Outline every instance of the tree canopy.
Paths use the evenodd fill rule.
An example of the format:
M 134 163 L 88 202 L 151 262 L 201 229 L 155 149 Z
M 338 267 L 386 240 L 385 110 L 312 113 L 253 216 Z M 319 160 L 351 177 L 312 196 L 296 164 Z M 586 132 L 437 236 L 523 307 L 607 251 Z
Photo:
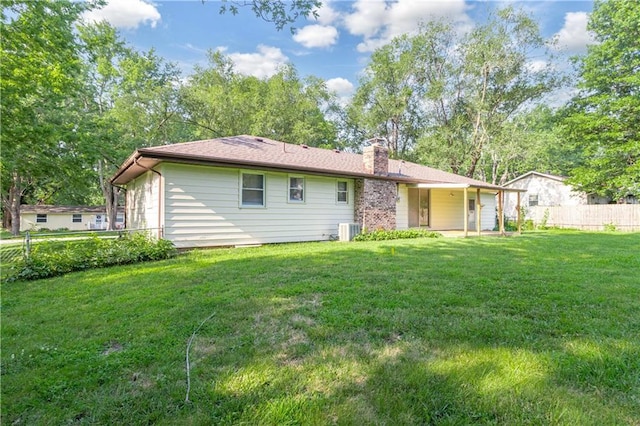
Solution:
M 179 103 L 183 120 L 189 124 L 193 139 L 202 139 L 239 134 L 255 134 L 293 143 L 303 143 L 314 146 L 331 146 L 336 138 L 336 130 L 334 124 L 327 119 L 326 114 L 336 106 L 335 96 L 329 93 L 324 82 L 316 78 L 300 79 L 293 65 L 285 65 L 274 75 L 266 79 L 243 75 L 235 71 L 231 60 L 220 52 L 210 52 L 208 67 L 197 67 L 195 72 L 181 88 Z
M 588 26 L 595 36 L 597 42 L 588 47 L 587 55 L 579 60 L 579 93 L 564 110 L 563 137 L 582 153 L 579 165 L 571 171 L 571 182 L 580 190 L 621 200 L 630 195 L 640 197 L 640 3 L 634 0 L 596 1 Z
M 41 191 L 57 192 L 69 188 L 75 189 L 82 162 L 72 147 L 80 142 L 77 125 L 79 116 L 72 106 L 75 96 L 82 90 L 81 77 L 81 48 L 74 34 L 74 24 L 82 12 L 92 5 L 88 3 L 65 1 L 33 2 L 5 1 L 0 5 L 1 33 L 2 44 L 0 56 L 1 69 L 0 84 L 1 97 L 0 102 L 2 153 L 1 158 L 3 217 L 6 226 L 10 220 L 12 232 L 17 234 L 20 226 L 20 204 L 29 194 L 34 202 L 49 196 Z M 73 202 L 83 199 L 81 190 L 65 193 Z
M 523 146 L 520 138 L 514 140 L 514 118 L 546 93 L 558 88 L 562 80 L 551 66 L 533 67 L 530 63 L 532 55 L 545 50 L 546 45 L 535 22 L 525 14 L 512 8 L 506 8 L 498 11 L 486 24 L 478 26 L 466 34 L 459 34 L 451 24 L 431 22 L 424 25 L 418 34 L 401 36 L 374 52 L 348 112 L 351 134 L 384 137 L 393 155 L 410 159 L 471 177 L 484 177 L 495 181 L 507 171 L 508 157 Z
M 223 0 L 219 10 L 220 14 L 230 13 L 234 15 L 238 14 L 242 8 L 249 8 L 258 17 L 266 21 L 274 24 L 277 30 L 281 30 L 288 25 L 293 33 L 296 29 L 292 26 L 299 18 L 318 17 L 318 10 L 323 3 L 318 0 Z

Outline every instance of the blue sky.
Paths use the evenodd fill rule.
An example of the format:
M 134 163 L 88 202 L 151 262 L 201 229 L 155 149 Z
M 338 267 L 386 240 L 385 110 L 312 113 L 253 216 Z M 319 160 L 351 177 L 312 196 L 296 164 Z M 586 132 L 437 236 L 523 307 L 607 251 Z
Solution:
M 544 36 L 558 38 L 560 49 L 555 52 L 564 57 L 584 53 L 590 38 L 586 30 L 587 17 L 593 6 L 593 1 L 479 1 L 457 0 L 378 0 L 324 1 L 317 20 L 313 19 L 296 23 L 297 31 L 293 34 L 287 29 L 278 32 L 273 24 L 262 21 L 247 8 L 241 8 L 238 16 L 218 14 L 221 2 L 193 0 L 183 1 L 109 0 L 105 7 L 86 16 L 87 20 L 106 20 L 119 29 L 123 38 L 137 49 L 146 51 L 153 47 L 166 60 L 177 63 L 185 76 L 191 73 L 195 65 L 207 65 L 206 52 L 210 50 L 221 50 L 233 60 L 236 70 L 245 74 L 267 77 L 276 72 L 278 66 L 288 62 L 293 63 L 301 76 L 314 75 L 325 79 L 329 87 L 343 97 L 348 97 L 353 92 L 373 50 L 388 41 L 394 36 L 415 31 L 420 22 L 428 20 L 451 20 L 462 32 L 483 21 L 491 9 L 511 4 L 523 9 L 537 20 Z

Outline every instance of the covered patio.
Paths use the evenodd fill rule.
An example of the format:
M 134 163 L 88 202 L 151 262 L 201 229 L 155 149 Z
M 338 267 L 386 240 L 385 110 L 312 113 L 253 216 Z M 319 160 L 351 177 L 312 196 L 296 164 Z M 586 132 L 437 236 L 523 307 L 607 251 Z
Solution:
M 409 215 L 408 223 L 410 227 L 421 227 L 449 233 L 452 235 L 466 237 L 472 235 L 506 235 L 504 220 L 504 200 L 506 192 L 515 192 L 517 201 L 517 232 L 520 233 L 522 222 L 520 204 L 522 190 L 514 189 L 508 189 L 489 184 L 485 186 L 462 183 L 417 183 L 407 185 L 409 198 L 407 210 Z M 484 217 L 482 211 L 489 208 L 493 210 L 485 211 Z

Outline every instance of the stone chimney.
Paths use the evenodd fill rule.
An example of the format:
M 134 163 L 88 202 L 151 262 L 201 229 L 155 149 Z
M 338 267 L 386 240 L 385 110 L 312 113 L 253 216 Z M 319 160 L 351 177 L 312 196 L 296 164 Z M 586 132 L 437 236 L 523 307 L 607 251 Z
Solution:
M 375 175 L 386 176 L 388 173 L 388 150 L 377 142 L 380 139 L 373 139 L 373 143 L 363 149 L 363 158 L 364 166 L 366 171 Z

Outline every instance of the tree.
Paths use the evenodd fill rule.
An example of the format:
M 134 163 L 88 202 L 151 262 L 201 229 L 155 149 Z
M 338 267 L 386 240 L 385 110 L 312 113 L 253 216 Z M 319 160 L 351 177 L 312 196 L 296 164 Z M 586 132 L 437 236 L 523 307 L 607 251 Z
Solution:
M 202 139 L 237 134 L 254 134 L 294 143 L 303 143 L 314 146 L 331 146 L 336 136 L 335 126 L 325 117 L 325 113 L 335 108 L 336 103 L 335 96 L 330 94 L 322 80 L 315 78 L 301 80 L 293 66 L 289 65 L 282 67 L 274 76 L 263 80 L 235 72 L 231 60 L 219 52 L 210 53 L 210 62 L 208 68 L 198 68 L 182 88 L 180 97 L 181 117 L 190 125 L 193 138 Z
M 241 7 L 249 7 L 256 16 L 268 22 L 273 22 L 277 30 L 281 30 L 286 26 L 295 23 L 299 18 L 318 17 L 318 10 L 322 4 L 320 0 L 291 0 L 287 1 L 283 0 L 223 0 L 219 10 L 220 14 L 229 13 L 235 15 L 239 13 Z M 295 28 L 291 27 L 291 31 L 294 32 Z
M 425 98 L 431 107 L 430 111 L 436 119 L 428 128 L 420 144 L 421 158 L 428 163 L 444 157 L 453 172 L 471 177 L 483 177 L 479 167 L 483 158 L 490 151 L 494 156 L 502 153 L 512 155 L 504 150 L 505 138 L 509 136 L 514 117 L 526 111 L 527 106 L 561 85 L 562 81 L 549 63 L 534 68 L 530 63 L 532 56 L 546 50 L 545 40 L 541 36 L 536 23 L 528 16 L 511 8 L 499 10 L 486 24 L 476 27 L 461 39 L 444 65 L 438 61 L 426 62 L 426 73 L 434 76 L 435 90 L 428 90 Z
M 407 159 L 417 141 L 421 131 L 424 110 L 421 104 L 423 86 L 420 81 L 418 61 L 413 48 L 417 39 L 402 35 L 374 52 L 356 93 L 346 112 L 348 120 L 357 139 L 352 141 L 352 146 L 359 147 L 365 140 L 375 136 L 383 139 L 392 157 Z
M 624 200 L 627 195 L 640 196 L 640 37 L 638 26 L 640 19 L 640 3 L 633 0 L 596 1 L 588 26 L 595 36 L 597 43 L 589 46 L 586 56 L 579 61 L 580 92 L 565 109 L 562 125 L 563 136 L 582 152 L 581 164 L 571 172 L 570 181 L 577 189 L 618 200 Z
M 114 228 L 121 189 L 110 184 L 109 178 L 134 149 L 141 147 L 168 143 L 182 138 L 176 106 L 176 87 L 179 81 L 179 72 L 173 64 L 166 63 L 151 50 L 145 53 L 138 52 L 125 45 L 114 28 L 104 22 L 79 27 L 79 31 L 86 53 L 84 65 L 85 81 L 84 102 L 86 106 L 86 112 L 92 123 L 83 152 L 90 153 L 86 157 L 94 171 L 106 205 L 107 216 L 110 227 Z
M 4 1 L 0 6 L 2 48 L 0 55 L 1 70 L 0 89 L 2 94 L 0 102 L 2 150 L 1 162 L 3 215 L 6 226 L 10 222 L 12 234 L 18 235 L 20 226 L 20 206 L 26 193 L 54 175 L 59 176 L 58 182 L 74 176 L 73 170 L 77 165 L 78 158 L 70 147 L 78 141 L 76 122 L 77 116 L 70 107 L 74 97 L 81 88 L 80 81 L 81 68 L 80 48 L 74 35 L 74 23 L 81 13 L 93 6 L 89 3 L 61 0 L 57 1 Z
M 545 50 L 545 43 L 534 20 L 510 7 L 497 12 L 487 23 L 461 35 L 449 24 L 434 22 L 424 24 L 415 36 L 401 36 L 374 52 L 366 73 L 350 107 L 350 122 L 369 137 L 382 136 L 388 141 L 389 147 L 396 156 L 414 158 L 423 163 L 471 177 L 482 177 L 484 172 L 479 169 L 483 159 L 492 147 L 505 142 L 500 136 L 507 136 L 510 121 L 543 95 L 560 85 L 561 81 L 550 66 L 534 67 L 530 65 L 531 56 Z M 497 149 L 493 149 L 494 156 L 502 152 Z
M 532 170 L 559 175 L 566 175 L 575 165 L 577 154 L 571 146 L 564 144 L 558 130 L 556 112 L 545 105 L 539 105 L 531 110 L 517 115 L 503 124 L 499 132 L 492 136 L 492 143 L 487 146 L 479 163 L 479 177 L 485 181 L 501 185 L 522 174 Z

